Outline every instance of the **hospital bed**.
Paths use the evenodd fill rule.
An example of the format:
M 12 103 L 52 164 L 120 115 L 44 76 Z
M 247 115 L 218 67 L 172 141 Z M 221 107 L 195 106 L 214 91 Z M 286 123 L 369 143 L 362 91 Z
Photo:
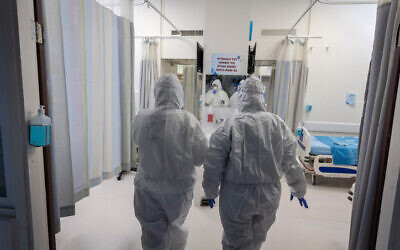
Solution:
M 312 184 L 315 185 L 317 175 L 336 178 L 348 178 L 355 177 L 357 173 L 358 147 L 358 137 L 343 137 L 321 136 L 313 136 L 305 127 L 301 127 L 296 130 L 296 135 L 298 143 L 299 153 L 299 160 L 306 173 L 312 174 Z

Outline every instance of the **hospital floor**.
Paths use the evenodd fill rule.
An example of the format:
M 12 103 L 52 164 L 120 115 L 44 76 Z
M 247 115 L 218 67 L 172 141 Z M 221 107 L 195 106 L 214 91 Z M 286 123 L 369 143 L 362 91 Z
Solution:
M 351 211 L 351 204 L 347 199 L 347 190 L 351 187 L 353 180 L 336 180 L 324 178 L 318 178 L 316 187 L 310 184 L 310 178 L 307 178 L 308 186 L 307 198 L 310 208 L 305 210 L 295 201 L 289 202 L 289 189 L 286 184 L 282 184 L 282 195 L 276 221 L 272 227 L 262 248 L 264 250 L 314 250 L 343 250 L 347 249 L 350 225 Z M 61 218 L 61 232 L 56 235 L 57 245 L 57 250 L 142 250 L 140 242 L 141 228 L 134 215 L 133 204 L 133 181 L 135 173 L 132 173 L 124 177 L 122 181 L 118 181 L 114 178 L 105 181 L 100 185 L 91 189 L 91 195 L 76 204 L 76 216 Z M 202 193 L 200 180 L 195 187 L 193 204 L 187 219 L 187 224 L 189 228 L 188 250 L 205 250 L 222 249 L 221 242 L 222 229 L 217 207 L 213 209 L 199 206 Z M 203 171 L 198 168 L 199 180 Z

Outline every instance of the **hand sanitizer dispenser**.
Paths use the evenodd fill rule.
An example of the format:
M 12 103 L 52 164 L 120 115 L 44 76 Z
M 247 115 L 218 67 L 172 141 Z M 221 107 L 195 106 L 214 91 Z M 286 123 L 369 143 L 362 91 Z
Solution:
M 46 117 L 44 107 L 45 106 L 41 105 L 37 115 L 33 117 L 30 123 L 30 144 L 34 146 L 41 147 L 46 146 L 50 144 L 50 136 L 51 120 L 47 115 Z

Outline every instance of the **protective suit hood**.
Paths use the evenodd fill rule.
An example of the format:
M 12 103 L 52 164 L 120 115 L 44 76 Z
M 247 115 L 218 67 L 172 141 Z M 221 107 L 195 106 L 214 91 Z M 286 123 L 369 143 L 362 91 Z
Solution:
M 182 109 L 184 102 L 184 95 L 182 85 L 179 81 L 178 77 L 174 74 L 170 73 L 172 74 L 167 74 L 161 77 L 156 81 L 154 89 L 155 103 L 155 107 L 159 108 L 176 109 Z
M 212 84 L 212 85 L 217 87 L 218 90 L 222 90 L 222 84 L 220 80 L 218 79 L 217 79 L 213 81 Z
M 254 77 L 250 77 L 245 80 L 241 87 L 241 91 L 239 94 L 239 111 L 244 112 L 251 112 L 265 111 L 265 102 L 263 97 L 264 87 L 261 82 L 261 81 Z

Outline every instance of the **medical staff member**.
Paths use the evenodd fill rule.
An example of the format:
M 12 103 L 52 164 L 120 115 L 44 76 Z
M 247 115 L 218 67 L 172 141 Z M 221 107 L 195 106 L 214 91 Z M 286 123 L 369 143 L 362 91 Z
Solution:
M 237 86 L 235 93 L 230 97 L 230 106 L 233 108 L 239 108 L 238 100 L 240 91 L 241 91 L 241 87 L 244 83 L 244 80 L 241 80 Z
M 248 250 L 259 249 L 266 239 L 267 232 L 275 220 L 275 216 L 278 208 L 281 194 L 281 185 L 280 180 L 282 176 L 286 176 L 286 181 L 291 189 L 291 194 L 299 199 L 301 205 L 308 206 L 304 198 L 306 191 L 306 184 L 304 174 L 298 162 L 296 154 L 297 143 L 295 137 L 283 121 L 276 115 L 265 111 L 262 82 L 252 77 L 245 80 L 239 98 L 239 113 L 233 115 L 220 126 L 210 138 L 208 154 L 204 166 L 203 188 L 212 208 L 215 202 L 215 198 L 219 195 L 220 201 L 219 211 L 224 231 L 222 243 L 224 249 L 244 249 Z
M 210 106 L 217 107 L 228 107 L 229 105 L 229 98 L 226 92 L 223 90 L 221 80 L 217 79 L 212 82 L 212 87 L 211 89 L 207 91 L 205 98 L 205 103 Z
M 183 225 L 192 203 L 194 186 L 196 175 L 194 166 L 202 165 L 207 152 L 207 140 L 197 119 L 187 111 L 182 110 L 184 97 L 182 86 L 175 74 L 165 74 L 155 84 L 154 92 L 155 98 L 155 108 L 150 110 L 141 110 L 135 119 L 133 126 L 133 137 L 138 146 L 140 164 L 135 179 L 135 187 L 134 202 L 135 214 L 142 227 L 142 246 L 144 250 L 153 249 L 161 249 L 180 250 L 185 248 L 189 230 Z

